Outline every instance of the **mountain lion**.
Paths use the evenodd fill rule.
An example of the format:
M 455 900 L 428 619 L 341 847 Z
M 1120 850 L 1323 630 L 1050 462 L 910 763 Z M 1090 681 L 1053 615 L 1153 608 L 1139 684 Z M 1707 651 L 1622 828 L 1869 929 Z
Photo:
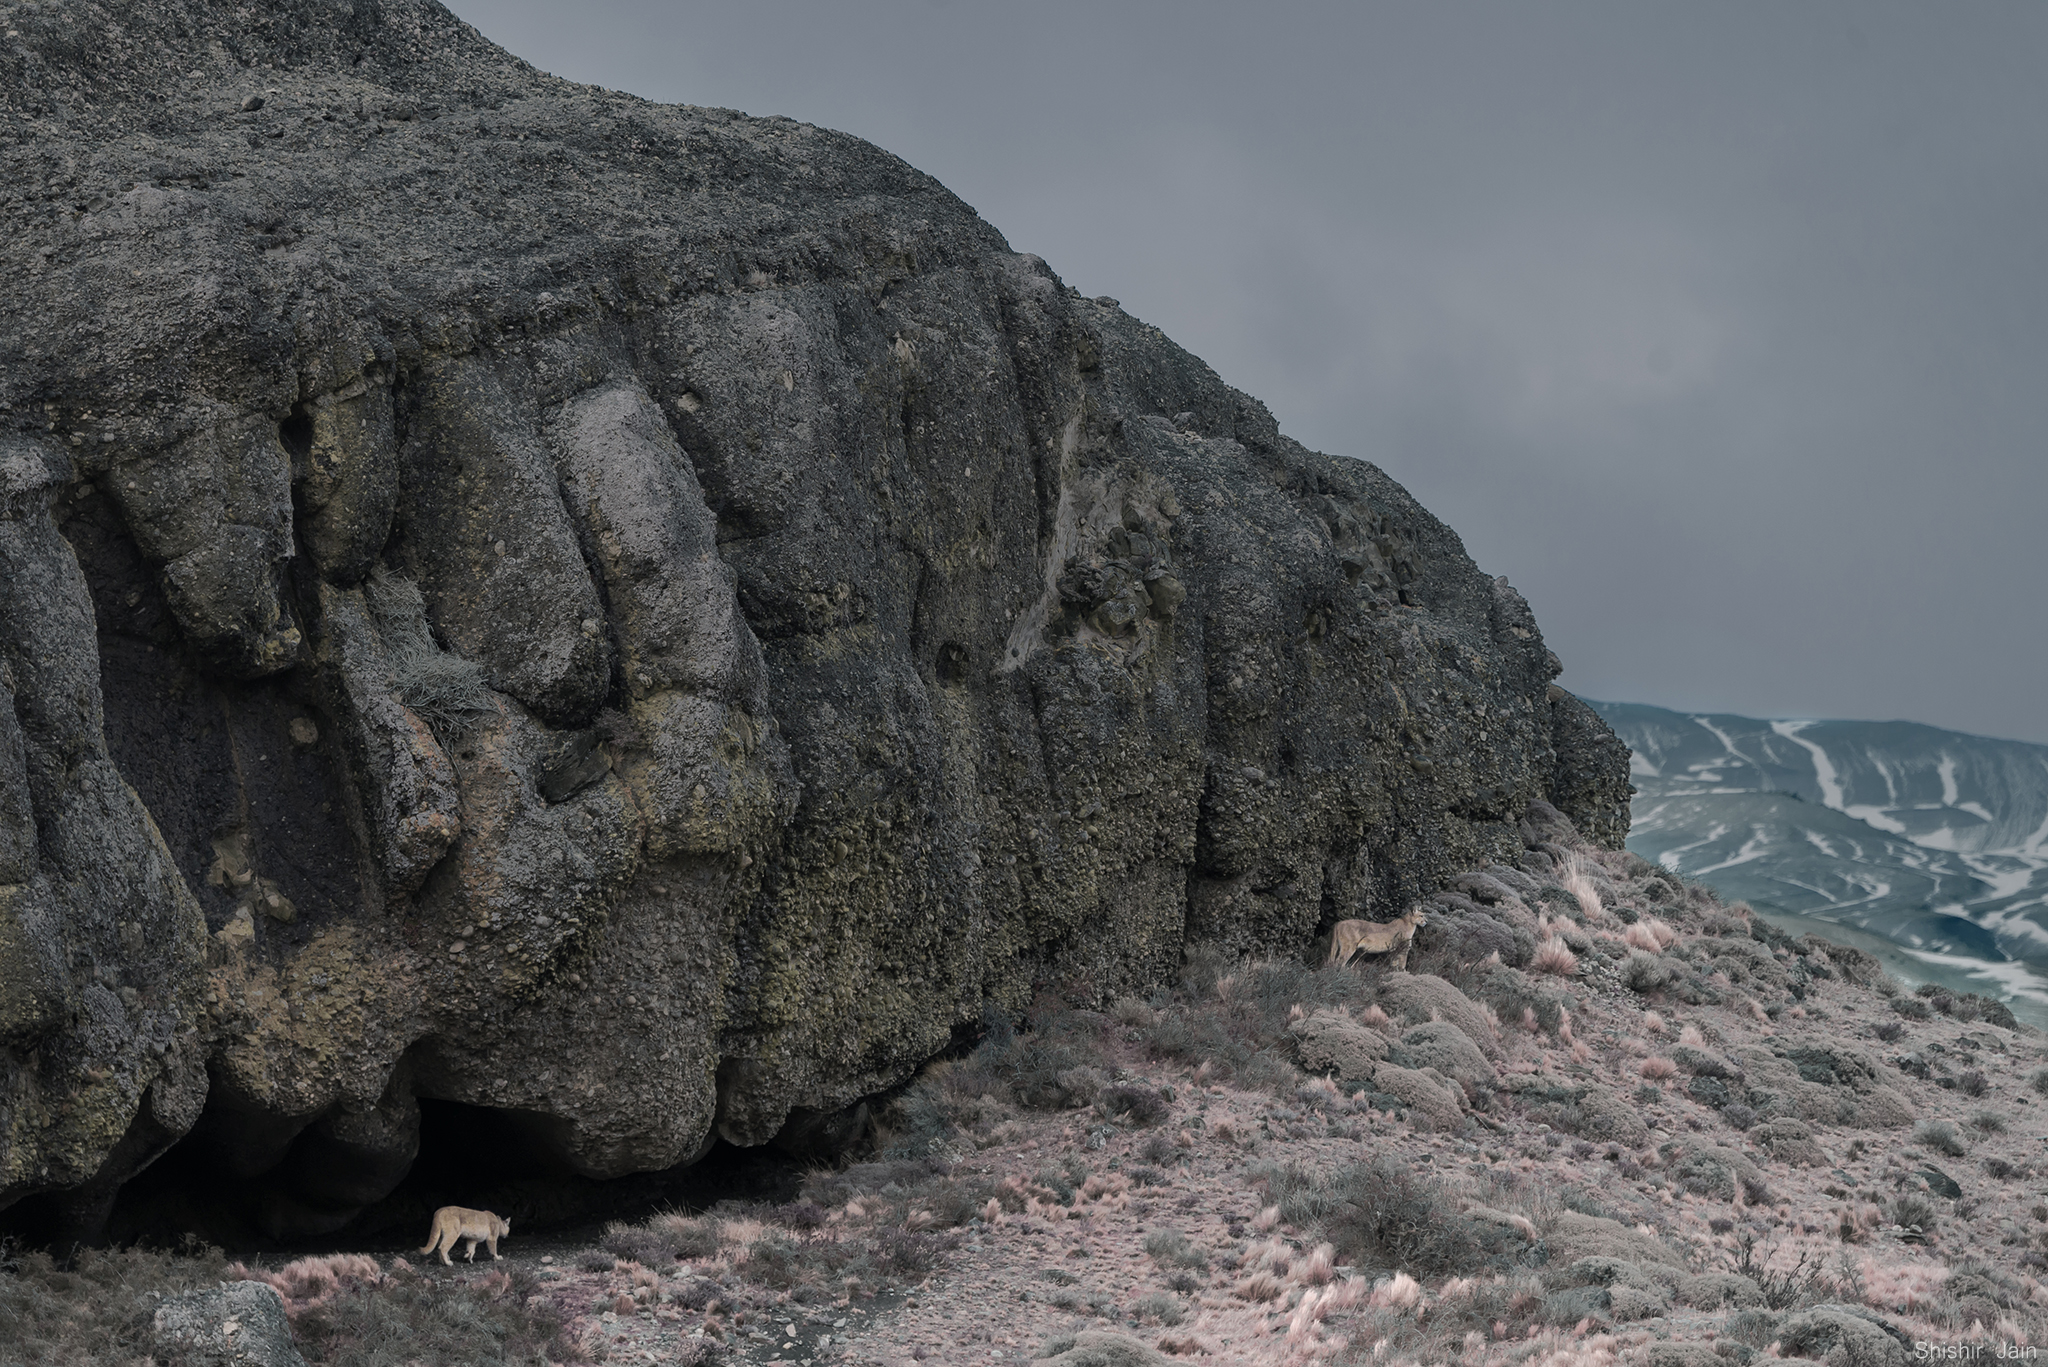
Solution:
M 1427 922 L 1419 903 L 1393 921 L 1380 923 L 1358 920 L 1339 921 L 1333 929 L 1332 942 L 1327 963 L 1346 965 L 1358 953 L 1391 953 L 1390 966 L 1398 970 L 1405 969 L 1408 950 L 1416 929 Z
M 429 1243 L 419 1251 L 423 1254 L 438 1253 L 443 1264 L 451 1264 L 449 1254 L 458 1240 L 466 1240 L 465 1259 L 472 1260 L 478 1242 L 486 1243 L 494 1260 L 498 1258 L 497 1239 L 509 1236 L 510 1222 L 491 1212 L 452 1206 L 438 1208 L 433 1217 Z

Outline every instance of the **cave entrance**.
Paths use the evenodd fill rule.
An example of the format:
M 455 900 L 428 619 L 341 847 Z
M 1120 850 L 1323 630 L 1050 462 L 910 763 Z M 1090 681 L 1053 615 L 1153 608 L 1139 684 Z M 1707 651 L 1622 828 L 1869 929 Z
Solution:
M 401 1178 L 382 1195 L 356 1206 L 334 1175 L 334 1154 L 310 1125 L 281 1142 L 256 1119 L 214 1109 L 160 1159 L 121 1188 L 105 1226 L 105 1242 L 175 1248 L 191 1235 L 240 1257 L 325 1252 L 410 1253 L 424 1242 L 433 1210 L 445 1204 L 490 1209 L 512 1221 L 516 1231 L 565 1242 L 592 1235 L 606 1221 L 642 1219 L 660 1210 L 702 1210 L 724 1200 L 783 1202 L 794 1199 L 814 1159 L 800 1158 L 771 1145 L 743 1149 L 719 1139 L 698 1163 L 608 1180 L 588 1179 L 569 1170 L 547 1138 L 547 1118 L 528 1113 L 421 1098 L 417 1151 Z M 24 1223 L 12 1232 L 30 1243 L 47 1242 L 47 1233 Z

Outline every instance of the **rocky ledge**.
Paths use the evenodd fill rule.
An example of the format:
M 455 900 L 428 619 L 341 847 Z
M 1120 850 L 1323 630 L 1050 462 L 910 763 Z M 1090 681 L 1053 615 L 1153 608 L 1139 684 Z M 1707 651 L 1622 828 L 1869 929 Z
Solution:
M 419 1146 L 419 1097 L 494 1108 L 510 1137 L 595 1178 L 686 1163 L 715 1141 L 816 1150 L 844 1142 L 858 1107 L 993 1012 L 1017 1013 L 1040 985 L 1103 1002 L 1168 976 L 1191 939 L 1239 953 L 1296 953 L 1340 917 L 1386 918 L 1461 870 L 1516 856 L 1527 805 L 1545 798 L 1607 846 L 1627 830 L 1626 752 L 1568 693 L 1523 599 L 1375 466 L 1300 448 L 1261 406 L 1108 299 L 1083 299 L 928 177 L 861 141 L 787 120 L 652 103 L 538 74 L 431 3 L 132 2 L 0 5 L 0 711 L 0 1208 L 55 1239 L 100 1233 L 122 1184 L 178 1141 L 251 1198 L 272 1235 L 337 1230 L 401 1179 Z

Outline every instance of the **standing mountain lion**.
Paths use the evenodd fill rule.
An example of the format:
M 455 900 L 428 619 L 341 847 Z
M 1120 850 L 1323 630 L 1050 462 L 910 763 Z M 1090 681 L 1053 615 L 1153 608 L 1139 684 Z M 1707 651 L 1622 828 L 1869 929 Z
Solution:
M 1328 963 L 1344 966 L 1358 953 L 1395 953 L 1389 965 L 1398 970 L 1405 969 L 1408 950 L 1416 930 L 1427 921 L 1419 903 L 1391 922 L 1379 923 L 1353 919 L 1338 922 L 1333 929 Z
M 433 1217 L 429 1243 L 419 1251 L 423 1254 L 439 1253 L 442 1263 L 452 1265 L 449 1254 L 458 1240 L 466 1240 L 465 1259 L 472 1260 L 478 1242 L 486 1243 L 494 1260 L 498 1259 L 497 1240 L 509 1235 L 510 1222 L 491 1212 L 452 1206 L 437 1209 Z

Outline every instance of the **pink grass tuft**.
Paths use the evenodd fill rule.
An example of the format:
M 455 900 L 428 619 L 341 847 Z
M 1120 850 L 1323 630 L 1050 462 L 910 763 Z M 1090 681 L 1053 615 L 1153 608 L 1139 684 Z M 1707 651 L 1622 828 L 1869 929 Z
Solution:
M 1561 938 L 1553 936 L 1541 944 L 1531 962 L 1531 967 L 1534 971 L 1561 976 L 1570 976 L 1575 973 L 1577 965 L 1576 957 Z
M 1393 1278 L 1374 1287 L 1367 1302 L 1372 1308 L 1413 1308 L 1421 1302 L 1423 1292 L 1419 1282 L 1404 1272 L 1396 1272 Z
M 1675 1076 L 1678 1071 L 1677 1065 L 1670 1059 L 1656 1056 L 1643 1059 L 1639 1067 L 1639 1074 L 1647 1080 L 1660 1081 Z

